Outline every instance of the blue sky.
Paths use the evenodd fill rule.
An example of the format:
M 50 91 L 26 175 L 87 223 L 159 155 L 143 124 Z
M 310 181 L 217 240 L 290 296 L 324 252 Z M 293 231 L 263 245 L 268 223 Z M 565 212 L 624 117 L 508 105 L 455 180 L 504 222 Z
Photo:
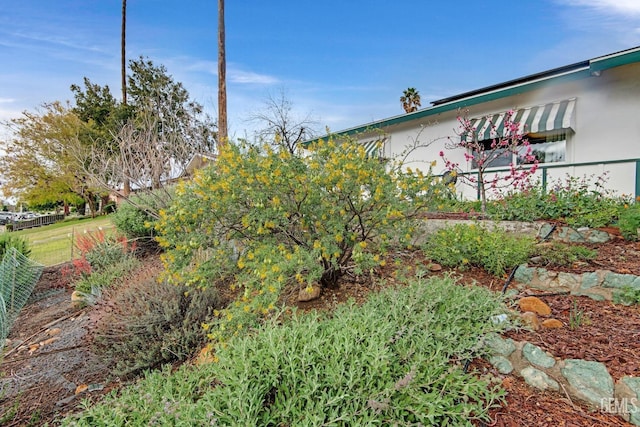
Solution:
M 255 125 L 247 120 L 264 109 L 269 96 L 276 98 L 283 92 L 293 104 L 295 117 L 312 116 L 319 124 L 318 129 L 335 131 L 404 113 L 398 98 L 407 87 L 415 87 L 421 95 L 424 108 L 430 101 L 640 45 L 640 0 L 532 0 L 506 1 L 350 0 L 226 0 L 227 81 L 230 135 L 238 137 L 248 135 Z M 88 77 L 95 83 L 108 84 L 117 97 L 120 93 L 120 0 L 23 0 L 14 2 L 4 1 L 0 7 L 0 120 L 18 116 L 22 110 L 34 110 L 44 102 L 73 99 L 68 86 Z M 214 118 L 217 114 L 217 1 L 211 0 L 128 0 L 127 29 L 127 57 L 144 56 L 164 66 Z

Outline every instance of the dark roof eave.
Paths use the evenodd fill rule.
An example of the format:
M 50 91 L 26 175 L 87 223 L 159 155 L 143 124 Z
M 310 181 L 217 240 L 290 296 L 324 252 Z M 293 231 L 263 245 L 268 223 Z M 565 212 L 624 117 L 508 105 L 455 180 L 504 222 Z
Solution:
M 580 62 L 537 73 L 516 79 L 485 87 L 431 102 L 432 106 L 436 106 L 485 93 L 494 91 L 512 86 L 524 84 L 531 81 L 535 81 L 541 79 L 545 79 L 556 76 L 579 70 L 590 66 L 590 60 Z

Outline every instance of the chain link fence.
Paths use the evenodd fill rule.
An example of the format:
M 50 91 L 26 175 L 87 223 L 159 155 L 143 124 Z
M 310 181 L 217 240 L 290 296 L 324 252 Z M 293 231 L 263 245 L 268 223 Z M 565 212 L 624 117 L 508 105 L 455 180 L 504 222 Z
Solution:
M 26 257 L 14 248 L 9 248 L 5 254 L 0 265 L 0 348 L 4 347 L 5 342 L 10 330 L 20 311 L 26 303 L 42 273 L 44 266 Z

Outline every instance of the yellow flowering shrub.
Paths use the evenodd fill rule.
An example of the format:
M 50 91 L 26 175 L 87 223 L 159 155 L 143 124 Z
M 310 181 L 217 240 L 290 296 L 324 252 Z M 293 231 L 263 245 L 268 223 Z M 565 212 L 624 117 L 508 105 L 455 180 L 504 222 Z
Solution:
M 273 311 L 283 288 L 289 286 L 334 285 L 345 271 L 361 274 L 382 265 L 389 250 L 410 243 L 418 211 L 427 206 L 435 183 L 430 173 L 406 170 L 396 165 L 367 157 L 363 147 L 355 143 L 327 141 L 309 147 L 303 155 L 293 155 L 286 151 L 275 151 L 269 147 L 229 144 L 222 148 L 216 163 L 198 172 L 192 181 L 179 185 L 174 204 L 162 212 L 157 226 L 159 243 L 167 250 L 164 256 L 167 280 L 204 288 L 229 277 L 243 291 L 240 299 L 218 317 L 218 328 L 209 328 L 212 337 L 229 336 L 250 327 L 256 319 Z

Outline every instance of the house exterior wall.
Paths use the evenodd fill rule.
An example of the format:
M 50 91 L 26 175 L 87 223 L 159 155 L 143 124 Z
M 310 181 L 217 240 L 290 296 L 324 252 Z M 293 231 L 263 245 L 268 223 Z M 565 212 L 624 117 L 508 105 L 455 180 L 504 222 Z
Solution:
M 540 164 L 552 166 L 545 171 L 543 167 L 536 173 L 537 177 L 551 183 L 555 180 L 564 178 L 567 174 L 578 177 L 594 175 L 599 176 L 606 172 L 608 176 L 607 187 L 619 194 L 638 196 L 638 166 L 637 161 L 640 157 L 640 62 L 629 64 L 603 70 L 598 75 L 583 73 L 576 78 L 552 79 L 529 90 L 525 88 L 512 94 L 467 107 L 467 117 L 474 118 L 495 114 L 509 110 L 531 107 L 576 97 L 573 132 L 569 132 L 566 148 L 565 163 Z M 409 147 L 418 144 L 422 146 L 411 151 L 406 158 L 407 166 L 427 170 L 435 162 L 432 172 L 441 175 L 446 168 L 438 152 L 444 151 L 448 159 L 459 164 L 462 171 L 471 172 L 471 164 L 465 161 L 463 149 L 449 150 L 446 143 L 459 140 L 460 127 L 457 119 L 458 109 L 428 115 L 381 127 L 387 138 L 384 149 L 384 157 L 391 157 L 406 154 Z M 458 183 L 457 188 L 466 198 L 477 198 L 476 190 L 466 185 Z M 361 142 L 376 136 L 371 131 L 354 135 Z

